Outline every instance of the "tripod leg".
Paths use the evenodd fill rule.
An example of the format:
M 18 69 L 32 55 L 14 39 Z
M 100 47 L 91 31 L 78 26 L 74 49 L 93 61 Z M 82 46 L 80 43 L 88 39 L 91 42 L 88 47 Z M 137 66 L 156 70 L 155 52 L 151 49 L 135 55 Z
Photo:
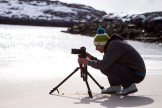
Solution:
M 89 84 L 87 80 L 85 80 L 88 90 L 88 94 L 90 98 L 93 98 L 92 93 L 90 89 Z
M 87 73 L 94 82 L 98 85 L 101 90 L 105 88 L 99 84 L 92 76 L 88 71 Z
M 56 90 L 57 90 L 59 94 L 58 87 L 60 86 L 69 78 L 76 72 L 81 68 L 79 67 L 78 67 L 68 76 L 60 83 L 48 93 L 51 94 Z

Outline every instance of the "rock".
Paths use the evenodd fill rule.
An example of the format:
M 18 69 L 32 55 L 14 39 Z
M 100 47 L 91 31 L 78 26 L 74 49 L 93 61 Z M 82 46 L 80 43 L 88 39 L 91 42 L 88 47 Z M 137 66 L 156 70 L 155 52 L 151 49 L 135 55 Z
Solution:
M 156 42 L 162 42 L 162 16 L 159 16 L 162 14 L 154 14 L 154 13 L 150 14 L 146 13 L 148 14 L 141 14 L 133 15 L 121 16 L 123 17 L 112 15 L 106 15 L 98 19 L 88 22 L 84 24 L 80 24 L 70 27 L 67 31 L 68 33 L 72 33 L 84 35 L 91 36 L 95 36 L 97 28 L 100 27 L 102 27 L 106 29 L 108 35 L 110 35 L 114 33 L 118 33 L 119 34 L 126 39 L 139 40 L 139 41 Z M 130 20 L 125 20 L 125 19 L 129 19 Z M 156 13 L 158 12 L 154 12 Z

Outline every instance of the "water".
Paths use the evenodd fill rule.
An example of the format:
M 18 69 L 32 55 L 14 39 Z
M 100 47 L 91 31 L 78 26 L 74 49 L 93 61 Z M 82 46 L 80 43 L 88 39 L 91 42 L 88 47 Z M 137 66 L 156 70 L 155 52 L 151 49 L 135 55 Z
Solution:
M 93 38 L 84 36 L 69 34 L 61 32 L 62 30 L 66 30 L 67 28 L 46 27 L 30 26 L 7 25 L 0 25 L 0 75 L 1 73 L 0 79 L 6 81 L 10 80 L 16 81 L 20 79 L 21 80 L 47 79 L 55 77 L 67 76 L 70 73 L 78 66 L 77 59 L 77 55 L 71 54 L 71 48 L 79 48 L 83 46 L 87 47 L 87 51 L 101 59 L 103 55 L 96 51 L 93 42 Z M 161 66 L 162 62 L 162 46 L 158 44 L 152 43 L 146 43 L 135 41 L 127 41 L 132 45 L 138 50 L 144 59 L 146 64 L 148 74 L 161 74 L 162 68 Z M 94 71 L 95 75 L 102 75 L 96 69 L 89 68 L 90 71 Z

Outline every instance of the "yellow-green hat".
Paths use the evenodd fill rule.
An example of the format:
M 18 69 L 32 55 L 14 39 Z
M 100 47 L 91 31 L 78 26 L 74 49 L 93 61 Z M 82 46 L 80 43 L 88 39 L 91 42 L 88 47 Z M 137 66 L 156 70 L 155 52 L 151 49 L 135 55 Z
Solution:
M 97 33 L 95 37 L 94 38 L 94 45 L 106 45 L 107 41 L 111 38 L 106 34 L 106 32 L 104 28 L 98 28 L 97 31 Z

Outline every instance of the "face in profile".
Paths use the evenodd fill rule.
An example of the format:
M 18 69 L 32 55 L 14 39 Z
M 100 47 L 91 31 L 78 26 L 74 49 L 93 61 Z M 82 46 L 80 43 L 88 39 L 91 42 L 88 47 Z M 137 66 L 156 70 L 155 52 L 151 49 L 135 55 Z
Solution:
M 102 53 L 104 52 L 104 49 L 105 45 L 95 45 L 97 51 L 98 51 Z

